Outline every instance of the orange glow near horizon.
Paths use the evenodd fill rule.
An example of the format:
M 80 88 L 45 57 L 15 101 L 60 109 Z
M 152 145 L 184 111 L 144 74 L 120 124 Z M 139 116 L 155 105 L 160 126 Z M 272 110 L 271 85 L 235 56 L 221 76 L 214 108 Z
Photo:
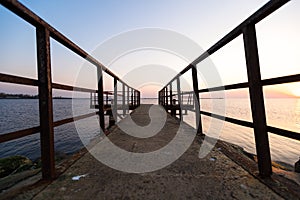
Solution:
M 144 98 L 157 98 L 158 96 L 158 91 L 162 89 L 163 86 L 159 85 L 151 84 L 146 84 L 148 85 L 144 85 L 138 88 L 137 89 L 141 91 L 141 97 Z
M 294 95 L 296 97 L 300 97 L 300 82 L 295 83 L 292 87 L 291 85 L 290 88 L 292 95 Z
M 278 85 L 268 86 L 264 87 L 264 97 L 267 98 L 300 98 L 300 82 L 296 82 L 298 83 L 293 83 Z M 159 85 L 151 84 L 152 83 L 145 85 L 144 85 L 138 88 L 137 89 L 141 91 L 141 97 L 144 98 L 157 98 L 158 94 L 157 94 L 159 90 L 161 90 L 163 86 Z M 226 91 L 226 98 L 249 98 L 249 94 L 248 89 L 242 89 L 240 90 Z M 207 97 L 208 93 L 204 93 L 202 97 Z
M 290 97 L 299 98 L 300 96 L 300 82 L 295 82 L 297 83 L 292 83 L 284 84 L 280 85 L 270 86 L 270 91 L 274 93 L 277 93 L 280 97 L 280 95 L 284 97 Z
M 298 89 L 292 90 L 293 95 L 296 97 L 300 97 L 300 88 L 296 88 Z

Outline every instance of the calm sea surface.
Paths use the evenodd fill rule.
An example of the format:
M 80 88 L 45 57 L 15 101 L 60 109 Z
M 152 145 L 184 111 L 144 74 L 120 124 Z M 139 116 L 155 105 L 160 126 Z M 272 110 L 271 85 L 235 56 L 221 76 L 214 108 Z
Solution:
M 256 154 L 254 139 L 254 134 L 252 129 L 229 123 L 219 120 L 204 116 L 202 116 L 202 124 L 204 133 L 213 137 L 241 146 L 246 151 L 250 153 Z M 292 98 L 286 99 L 265 99 L 267 122 L 268 125 L 293 131 L 300 133 L 300 99 Z M 248 121 L 252 121 L 250 106 L 250 101 L 247 99 L 201 99 L 201 110 L 212 112 L 221 115 Z M 272 160 L 284 162 L 292 165 L 299 160 L 300 154 L 300 141 L 293 140 L 270 133 L 269 134 L 270 147 Z M 188 114 L 183 116 L 184 121 L 195 127 L 195 114 L 192 112 L 188 112 Z M 157 100 L 144 100 L 144 103 L 152 103 L 157 104 Z
M 0 134 L 7 133 L 35 126 L 39 126 L 39 120 L 38 99 L 0 99 Z M 100 135 L 99 125 L 97 116 L 81 120 L 75 123 L 70 123 L 54 128 L 55 136 L 55 152 L 72 153 L 77 151 L 81 148 L 97 135 Z M 34 160 L 40 157 L 40 134 L 36 134 L 0 144 L 0 157 L 4 157 L 12 155 L 24 155 Z M 72 111 L 72 99 L 53 99 L 54 121 L 63 119 L 82 114 L 85 114 L 96 111 L 90 108 L 89 100 L 85 99 L 77 99 L 73 100 L 73 104 L 76 109 Z M 77 129 L 85 133 L 78 136 L 78 132 Z
M 0 99 L 0 134 L 2 134 L 39 125 L 38 99 Z M 100 135 L 98 118 L 95 116 L 73 123 L 66 124 L 55 128 L 55 150 L 59 152 L 68 153 L 76 152 L 96 136 Z M 300 132 L 300 99 L 294 99 L 265 99 L 268 126 L 269 125 L 294 131 Z M 202 116 L 203 130 L 207 134 L 238 145 L 242 147 L 247 151 L 251 153 L 255 153 L 255 149 L 253 133 L 252 129 L 243 127 L 207 117 Z M 250 103 L 248 99 L 226 99 L 225 102 L 221 99 L 215 100 L 201 99 L 201 109 L 207 111 L 212 111 L 231 117 L 249 121 L 252 120 L 250 108 Z M 34 160 L 40 157 L 40 150 L 39 133 L 33 135 L 0 144 L 0 157 L 4 157 L 12 155 L 24 155 Z M 299 159 L 300 153 L 300 142 L 286 138 L 270 133 L 269 135 L 272 160 L 285 162 L 293 165 Z M 77 99 L 73 100 L 73 108 L 77 108 L 72 110 L 72 100 L 68 99 L 53 99 L 54 121 L 95 111 L 89 108 L 89 99 Z M 188 113 L 188 115 L 184 115 L 184 121 L 194 126 L 195 122 L 195 118 L 194 113 Z M 150 103 L 157 104 L 157 100 L 153 99 L 143 99 L 141 103 Z

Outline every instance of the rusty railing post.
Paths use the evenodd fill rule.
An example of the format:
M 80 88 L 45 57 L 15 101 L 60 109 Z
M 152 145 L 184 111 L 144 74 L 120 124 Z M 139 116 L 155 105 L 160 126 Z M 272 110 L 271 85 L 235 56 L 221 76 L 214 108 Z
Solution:
M 137 89 L 136 92 L 136 107 L 137 107 L 139 103 L 138 96 L 139 95 Z
M 108 101 L 109 103 L 108 94 L 109 93 L 106 93 L 106 105 L 109 105 Z
M 178 98 L 179 112 L 179 118 L 181 122 L 182 120 L 182 110 L 181 105 L 182 107 L 181 94 L 181 90 L 180 79 L 181 78 L 177 77 L 177 94 Z
M 134 110 L 135 102 L 135 91 L 132 87 L 132 106 Z
M 163 107 L 164 105 L 164 90 L 163 88 L 160 92 L 161 99 L 160 97 L 161 103 L 160 103 Z
M 98 89 L 97 93 L 98 99 L 97 98 L 98 104 L 99 118 L 100 128 L 101 128 L 104 133 L 105 131 L 105 126 L 104 113 L 104 109 L 103 92 L 103 72 L 102 68 L 98 67 L 97 66 Z
M 132 109 L 134 105 L 133 102 L 134 104 L 133 99 L 133 88 L 131 88 L 131 109 Z
M 162 88 L 161 93 L 161 103 L 163 107 L 165 106 L 164 103 L 164 88 Z
M 126 115 L 125 100 L 125 85 L 126 84 L 122 83 L 122 103 L 123 115 L 125 116 Z
M 115 122 L 117 122 L 117 112 L 118 100 L 117 102 L 118 98 L 117 100 L 118 97 L 117 92 L 118 94 L 117 80 L 118 79 L 114 77 L 114 101 L 113 105 L 114 104 L 112 108 L 113 110 L 113 117 L 115 118 Z
M 140 93 L 141 92 L 137 91 L 137 107 L 140 106 Z
M 173 93 L 172 89 L 173 91 L 172 85 L 172 81 L 169 86 L 170 88 L 170 97 L 169 98 L 170 102 L 170 106 L 171 116 L 174 116 L 174 112 L 173 97 Z
M 93 100 L 92 97 L 93 99 L 92 93 L 91 91 L 90 94 L 90 108 L 94 107 L 93 106 Z
M 135 95 L 135 109 L 137 107 L 138 99 L 137 98 L 137 94 L 138 96 L 136 89 L 134 93 Z
M 165 93 L 166 93 L 165 97 L 166 105 L 166 111 L 168 112 L 169 111 L 168 108 L 169 110 L 168 105 L 168 86 L 166 86 L 165 89 Z
M 161 93 L 161 102 L 163 107 L 165 107 L 164 98 L 164 91 L 165 93 L 164 88 L 162 88 Z
M 197 133 L 203 134 L 202 125 L 200 109 L 200 99 L 198 90 L 198 83 L 197 70 L 196 66 L 192 66 L 192 74 L 193 86 L 193 90 L 195 98 L 194 97 L 195 105 L 195 109 L 196 123 L 196 127 L 198 123 L 198 126 Z
M 138 106 L 140 106 L 141 102 L 141 94 L 139 90 L 138 92 Z
M 128 114 L 130 111 L 130 90 L 129 92 L 130 88 L 128 85 L 127 90 L 127 100 L 128 110 Z
M 48 30 L 44 27 L 36 27 L 37 53 L 38 75 L 39 87 L 38 85 L 39 99 L 39 110 L 40 124 L 41 132 L 40 130 L 41 149 L 42 171 L 42 178 L 45 180 L 50 180 L 54 179 L 56 175 L 55 170 L 55 164 L 54 141 L 53 116 L 52 88 L 51 68 L 50 47 L 50 34 Z
M 243 29 L 243 34 L 245 53 L 249 86 L 250 99 L 251 103 L 251 109 L 253 121 L 255 140 L 257 155 L 259 172 L 262 177 L 269 177 L 272 173 L 272 169 L 270 152 L 268 136 L 264 103 L 263 90 L 261 80 L 257 42 L 255 27 L 255 25 L 249 25 Z
M 136 90 L 134 91 L 135 97 L 135 109 L 137 106 L 138 100 L 137 96 L 138 98 L 137 94 L 138 95 Z
M 161 92 L 161 96 L 162 104 L 165 108 L 165 92 L 164 87 Z
M 166 86 L 164 89 L 164 95 L 163 93 L 164 97 L 163 95 L 164 99 L 164 106 L 167 111 L 166 105 L 167 107 L 167 95 Z
M 161 91 L 159 91 L 158 94 L 158 105 L 161 105 Z
M 133 102 L 134 108 L 135 110 L 136 102 L 136 92 L 134 88 L 133 91 Z

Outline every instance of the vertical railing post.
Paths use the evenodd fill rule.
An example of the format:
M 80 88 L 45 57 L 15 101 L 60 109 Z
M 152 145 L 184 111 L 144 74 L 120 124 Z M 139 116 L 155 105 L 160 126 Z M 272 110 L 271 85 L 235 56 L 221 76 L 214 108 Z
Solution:
M 138 106 L 138 91 L 136 89 L 136 106 Z
M 261 80 L 257 42 L 255 27 L 255 25 L 249 25 L 243 29 L 243 34 L 244 44 L 247 69 L 251 107 L 253 121 L 255 140 L 256 148 L 258 163 L 259 172 L 262 177 L 269 177 L 272 173 L 272 169 L 270 152 L 268 136 L 264 103 L 263 90 Z
M 159 91 L 158 94 L 158 105 L 161 105 L 161 91 Z
M 109 100 L 108 97 L 108 93 L 106 93 L 106 105 L 109 105 L 109 101 L 108 103 Z
M 165 96 L 163 96 L 164 100 L 164 104 L 165 110 L 167 105 L 167 101 L 166 97 L 167 99 L 166 93 L 167 95 L 166 88 L 165 86 L 164 91 L 163 95 Z
M 173 91 L 172 85 L 172 81 L 169 86 L 170 88 L 170 97 L 169 98 L 170 102 L 170 106 L 171 116 L 174 116 L 174 112 L 173 97 L 173 93 L 172 89 Z
M 182 104 L 183 106 L 181 99 L 181 90 L 180 79 L 181 78 L 177 77 L 177 94 L 178 98 L 179 112 L 179 118 L 181 122 L 182 120 Z
M 138 106 L 140 106 L 141 102 L 141 98 L 140 91 L 138 91 Z
M 122 83 L 122 103 L 123 113 L 124 117 L 126 114 L 125 99 L 125 85 L 126 84 Z
M 137 98 L 136 93 L 137 93 L 135 89 L 134 92 L 134 108 L 135 108 L 137 104 L 136 105 L 137 102 L 135 101 L 137 100 L 136 96 Z
M 90 108 L 93 108 L 93 94 L 92 96 L 93 93 L 91 91 L 90 96 Z
M 164 99 L 165 94 L 164 87 L 161 91 L 161 101 L 163 106 L 165 106 Z
M 45 180 L 51 180 L 55 178 L 55 164 L 54 141 L 53 116 L 52 90 L 51 66 L 50 49 L 50 34 L 48 30 L 44 27 L 36 27 L 37 53 L 38 75 L 39 87 L 38 85 L 39 99 L 39 106 L 40 128 L 41 151 L 42 169 L 42 178 Z
M 128 85 L 127 90 L 127 101 L 128 109 L 128 113 L 130 110 L 130 93 L 129 92 L 130 88 Z
M 114 104 L 112 108 L 113 110 L 113 117 L 115 118 L 115 122 L 117 122 L 117 112 L 118 100 L 117 102 L 118 98 L 117 100 L 118 97 L 117 92 L 118 94 L 117 79 L 118 78 L 114 77 L 114 101 L 113 105 Z
M 135 109 L 135 103 L 136 99 L 135 94 L 135 89 L 133 89 L 133 106 Z
M 196 126 L 198 123 L 198 126 L 197 133 L 201 134 L 203 133 L 202 126 L 201 116 L 200 109 L 200 99 L 198 91 L 198 81 L 197 70 L 196 66 L 192 66 L 192 72 L 193 88 L 195 105 L 195 110 L 196 122 Z
M 164 87 L 161 91 L 161 97 L 163 108 L 165 106 L 164 101 Z
M 168 86 L 166 86 L 165 89 L 165 94 L 166 108 L 167 113 L 168 111 Z
M 138 99 L 139 94 L 137 90 L 136 92 L 136 106 L 138 106 L 139 102 L 139 97 Z
M 134 96 L 133 92 L 133 88 L 131 88 L 131 108 L 133 109 L 134 104 L 133 97 L 134 99 L 133 94 Z
M 101 67 L 97 67 L 97 72 L 98 88 L 97 94 L 98 98 L 97 100 L 98 102 L 99 121 L 100 127 L 104 133 L 105 130 L 105 126 L 104 115 L 104 109 L 103 92 L 103 71 Z
M 135 91 L 136 90 L 132 89 L 132 104 L 134 110 L 135 102 Z
M 160 98 L 161 102 L 161 105 L 164 106 L 164 92 L 163 94 L 164 90 L 163 88 L 160 92 L 161 100 Z
M 165 106 L 165 102 L 164 98 L 165 94 L 164 87 L 161 91 L 161 97 L 162 105 Z

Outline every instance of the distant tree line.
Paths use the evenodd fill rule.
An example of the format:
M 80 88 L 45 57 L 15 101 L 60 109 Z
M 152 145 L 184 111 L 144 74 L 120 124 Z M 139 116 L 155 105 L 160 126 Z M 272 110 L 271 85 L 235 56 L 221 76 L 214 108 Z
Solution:
M 39 97 L 38 95 L 34 95 L 22 94 L 12 94 L 0 93 L 0 99 L 38 99 Z M 54 95 L 53 99 L 73 99 L 69 97 L 55 96 Z
M 12 94 L 0 93 L 0 99 L 38 99 L 38 95 L 34 95 L 22 94 Z

